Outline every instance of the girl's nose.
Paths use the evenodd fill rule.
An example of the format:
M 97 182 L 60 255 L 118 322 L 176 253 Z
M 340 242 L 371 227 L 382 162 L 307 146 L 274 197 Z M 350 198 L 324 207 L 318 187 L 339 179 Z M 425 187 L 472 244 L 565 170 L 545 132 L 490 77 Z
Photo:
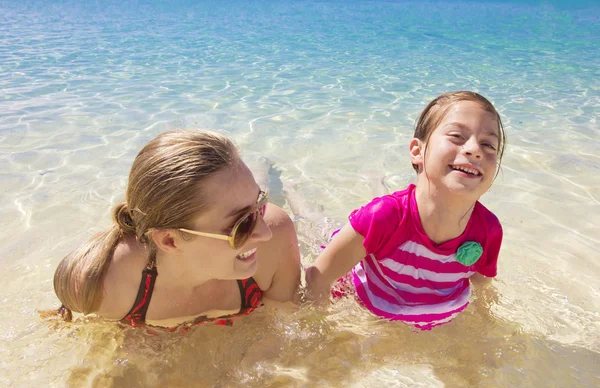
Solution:
M 463 149 L 467 155 L 471 155 L 476 157 L 477 158 L 481 158 L 482 156 L 482 151 L 481 147 L 479 143 L 476 139 L 472 137 L 463 145 Z

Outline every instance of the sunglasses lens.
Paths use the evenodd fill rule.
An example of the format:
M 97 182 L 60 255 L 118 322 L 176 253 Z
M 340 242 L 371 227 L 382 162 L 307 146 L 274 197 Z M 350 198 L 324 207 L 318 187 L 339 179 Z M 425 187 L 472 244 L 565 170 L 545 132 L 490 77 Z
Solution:
M 264 204 L 260 207 L 260 212 L 261 216 L 264 216 L 266 212 L 267 203 L 266 205 L 266 203 Z
M 243 245 L 244 243 L 252 233 L 256 224 L 258 217 L 258 211 L 250 213 L 244 220 L 242 220 L 239 224 L 235 232 L 234 237 L 234 249 L 236 249 Z
M 235 230 L 233 236 L 233 248 L 237 249 L 243 245 L 253 232 L 258 220 L 259 214 L 261 217 L 265 215 L 268 198 L 267 193 L 261 192 L 263 196 L 259 198 L 258 205 L 258 209 L 248 214 L 245 218 L 240 221 Z

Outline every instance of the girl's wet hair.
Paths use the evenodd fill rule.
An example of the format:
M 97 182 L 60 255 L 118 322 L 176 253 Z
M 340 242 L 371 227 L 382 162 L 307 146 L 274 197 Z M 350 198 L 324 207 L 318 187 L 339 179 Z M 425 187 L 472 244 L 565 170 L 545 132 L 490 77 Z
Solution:
M 506 144 L 506 134 L 499 114 L 491 102 L 481 95 L 475 92 L 467 91 L 455 91 L 442 94 L 430 102 L 425 108 L 417 120 L 413 137 L 423 141 L 426 145 L 431 135 L 441 122 L 453 105 L 462 101 L 472 101 L 478 103 L 484 110 L 493 114 L 496 118 L 498 125 L 498 136 L 499 140 L 498 151 L 498 168 L 500 167 Z M 413 168 L 418 172 L 418 166 L 413 164 Z
M 137 154 L 130 171 L 125 201 L 116 205 L 113 211 L 113 224 L 109 229 L 94 236 L 64 258 L 56 269 L 54 279 L 54 289 L 62 305 L 58 312 L 69 321 L 73 311 L 89 314 L 98 310 L 102 301 L 102 289 L 103 281 L 118 243 L 128 236 L 136 236 L 139 241 L 147 245 L 148 261 L 155 259 L 156 249 L 148 233 L 153 228 L 174 228 L 187 227 L 192 221 L 207 205 L 208 198 L 203 198 L 203 183 L 211 176 L 238 161 L 239 157 L 236 147 L 227 137 L 214 132 L 186 130 L 165 132 L 152 140 Z

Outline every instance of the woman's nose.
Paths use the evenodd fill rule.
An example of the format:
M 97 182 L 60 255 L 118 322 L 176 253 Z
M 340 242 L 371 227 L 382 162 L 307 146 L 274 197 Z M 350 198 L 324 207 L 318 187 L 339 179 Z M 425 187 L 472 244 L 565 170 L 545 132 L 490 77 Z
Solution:
M 272 231 L 266 223 L 263 216 L 259 215 L 255 228 L 252 233 L 251 238 L 257 241 L 269 241 L 272 237 Z

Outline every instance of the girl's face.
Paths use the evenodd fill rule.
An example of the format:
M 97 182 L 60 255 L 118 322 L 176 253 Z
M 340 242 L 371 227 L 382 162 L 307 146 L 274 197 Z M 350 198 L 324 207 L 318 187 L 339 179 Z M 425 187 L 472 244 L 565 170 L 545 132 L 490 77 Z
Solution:
M 427 143 L 421 145 L 420 153 L 416 160 L 417 164 L 425 167 L 421 171 L 429 182 L 439 188 L 445 188 L 452 192 L 467 196 L 469 199 L 476 200 L 489 189 L 496 173 L 499 142 L 499 133 L 498 122 L 494 114 L 483 109 L 479 103 L 471 101 L 461 101 L 453 105 L 439 124 L 433 131 Z M 411 158 L 415 156 L 411 151 Z
M 209 233 L 228 235 L 238 220 L 247 214 L 256 210 L 260 190 L 253 177 L 251 172 L 243 162 L 239 162 L 219 172 L 204 182 L 204 197 L 208 199 L 207 208 L 191 225 L 193 230 Z M 271 231 L 261 216 L 259 216 L 255 228 L 246 241 L 237 249 L 233 249 L 227 241 L 208 237 L 196 236 L 180 243 L 182 254 L 186 257 L 186 261 L 194 271 L 199 271 L 204 275 L 214 279 L 244 279 L 250 277 L 257 271 L 257 248 L 264 242 L 270 239 L 272 235 Z

